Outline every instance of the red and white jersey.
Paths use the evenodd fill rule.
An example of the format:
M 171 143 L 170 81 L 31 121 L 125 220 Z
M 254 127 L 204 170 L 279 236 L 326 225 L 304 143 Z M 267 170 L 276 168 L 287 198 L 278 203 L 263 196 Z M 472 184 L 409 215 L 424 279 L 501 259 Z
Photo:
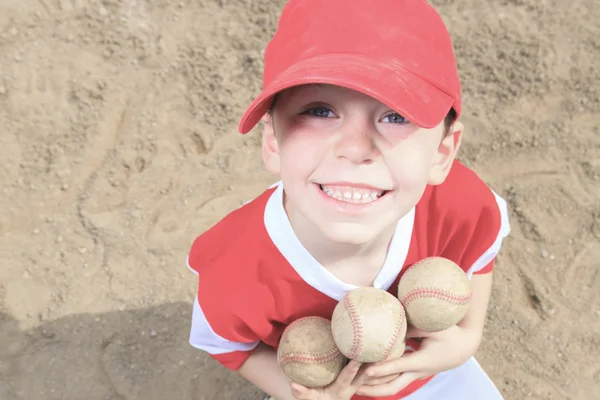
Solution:
M 330 319 L 334 308 L 340 299 L 356 286 L 342 282 L 321 265 L 302 245 L 294 233 L 283 207 L 283 185 L 278 183 L 225 217 L 194 241 L 188 257 L 188 267 L 198 274 L 197 298 L 194 302 L 191 331 L 189 339 L 191 345 L 208 353 L 225 367 L 235 370 L 239 368 L 261 341 L 276 349 L 282 332 L 289 323 L 303 316 L 320 316 Z M 494 259 L 510 229 L 505 201 L 495 193 L 472 171 L 456 161 L 445 182 L 437 186 L 428 186 L 419 203 L 398 222 L 384 264 L 374 282 L 374 286 L 396 295 L 399 278 L 408 267 L 425 257 L 440 256 L 456 262 L 468 275 L 486 273 L 493 269 Z M 397 395 L 388 399 L 397 399 L 411 393 L 428 380 L 422 380 L 414 383 Z M 408 340 L 408 351 L 415 351 L 419 343 Z

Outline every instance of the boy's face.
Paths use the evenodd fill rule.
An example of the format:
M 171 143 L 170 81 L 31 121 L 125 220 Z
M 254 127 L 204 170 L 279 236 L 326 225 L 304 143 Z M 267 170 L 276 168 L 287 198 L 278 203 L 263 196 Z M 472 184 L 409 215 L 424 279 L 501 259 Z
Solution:
M 381 102 L 364 94 L 338 86 L 314 84 L 292 88 L 279 93 L 272 116 L 266 116 L 263 137 L 263 158 L 268 171 L 280 175 L 285 189 L 285 207 L 293 226 L 300 229 L 317 229 L 333 242 L 361 245 L 373 241 L 382 233 L 393 230 L 397 221 L 416 205 L 428 184 L 436 185 L 444 182 L 460 143 L 462 126 L 457 121 L 446 136 L 443 122 L 432 130 L 416 127 Z

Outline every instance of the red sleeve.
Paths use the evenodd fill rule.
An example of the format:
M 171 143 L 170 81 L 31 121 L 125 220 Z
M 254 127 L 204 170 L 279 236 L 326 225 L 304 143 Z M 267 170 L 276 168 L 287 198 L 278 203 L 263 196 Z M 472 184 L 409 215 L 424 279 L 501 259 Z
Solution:
M 188 262 L 189 266 L 198 276 L 198 285 L 197 294 L 194 302 L 189 337 L 189 343 L 194 347 L 205 352 L 214 359 L 228 369 L 238 370 L 251 354 L 260 341 L 260 337 L 250 326 L 245 316 L 243 307 L 239 307 L 229 283 L 228 269 L 226 264 L 210 262 L 193 257 L 195 249 L 193 246 Z
M 245 362 L 250 356 L 254 350 L 248 351 L 235 351 L 227 353 L 219 354 L 209 354 L 212 358 L 218 362 L 226 368 L 236 371 L 240 369 Z
M 259 295 L 264 291 L 260 286 L 261 235 L 257 233 L 264 228 L 263 220 L 265 199 L 269 197 L 267 191 L 264 195 L 232 212 L 195 240 L 190 250 L 188 258 L 188 267 L 198 275 L 197 295 L 194 304 L 189 342 L 193 346 L 206 352 L 225 367 L 234 370 L 239 369 L 271 328 L 268 316 L 272 299 L 265 295 Z
M 481 269 L 477 271 L 474 271 L 473 274 L 477 275 L 481 275 L 486 274 L 493 271 L 495 262 L 495 258 L 486 265 L 486 266 Z

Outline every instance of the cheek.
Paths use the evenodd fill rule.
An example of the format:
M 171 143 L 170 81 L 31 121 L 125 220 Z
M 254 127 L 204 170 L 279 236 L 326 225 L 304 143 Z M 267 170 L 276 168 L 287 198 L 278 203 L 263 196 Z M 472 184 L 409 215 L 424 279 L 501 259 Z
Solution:
M 386 157 L 387 164 L 398 188 L 405 191 L 416 190 L 420 190 L 426 185 L 428 178 L 430 167 L 431 169 L 433 153 L 422 147 L 411 147 L 411 151 L 405 151 L 401 149 Z
M 296 180 L 309 178 L 318 167 L 321 161 L 323 156 L 322 152 L 324 147 L 314 140 L 309 137 L 300 138 L 296 136 L 288 138 L 280 149 L 281 165 L 281 177 L 285 180 Z

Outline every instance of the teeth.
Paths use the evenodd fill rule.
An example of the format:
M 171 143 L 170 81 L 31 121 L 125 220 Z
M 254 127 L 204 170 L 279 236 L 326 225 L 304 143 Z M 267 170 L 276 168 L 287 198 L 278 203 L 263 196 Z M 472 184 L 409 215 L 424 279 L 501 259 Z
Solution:
M 342 201 L 353 203 L 368 203 L 376 200 L 381 197 L 384 193 L 384 191 L 355 188 L 351 188 L 347 187 L 343 189 L 335 189 L 331 187 L 320 185 L 321 190 L 329 196 Z

